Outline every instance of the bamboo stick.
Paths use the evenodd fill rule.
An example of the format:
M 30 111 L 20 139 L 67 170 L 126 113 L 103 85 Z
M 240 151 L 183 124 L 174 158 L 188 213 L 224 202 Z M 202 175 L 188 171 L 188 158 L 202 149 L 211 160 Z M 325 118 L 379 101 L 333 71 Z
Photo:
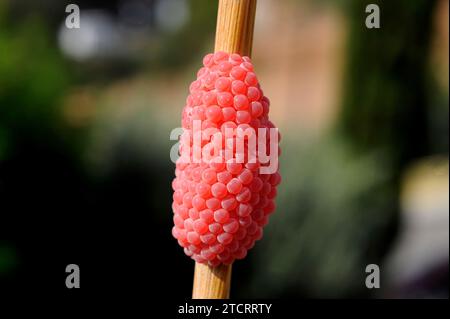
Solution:
M 222 51 L 230 53 L 238 53 L 243 56 L 250 56 L 252 49 L 253 33 L 256 8 L 256 0 L 219 0 L 216 32 L 215 45 L 215 51 Z M 223 265 L 216 267 L 211 267 L 207 265 L 196 263 L 195 265 L 193 289 L 193 299 L 228 299 L 230 294 L 231 271 L 232 265 Z
M 199 263 L 196 263 L 195 266 L 194 278 L 193 295 L 193 299 L 228 299 L 230 291 L 231 271 L 231 265 L 221 265 L 217 267 L 211 267 L 207 265 Z
M 230 53 L 237 53 L 249 56 L 251 55 L 256 6 L 256 0 L 219 0 L 215 46 L 215 51 L 224 51 Z

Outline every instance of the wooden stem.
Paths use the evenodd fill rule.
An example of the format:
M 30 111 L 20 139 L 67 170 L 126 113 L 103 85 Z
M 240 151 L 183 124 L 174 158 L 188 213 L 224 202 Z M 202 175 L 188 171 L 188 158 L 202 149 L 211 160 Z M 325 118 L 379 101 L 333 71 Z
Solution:
M 222 51 L 230 53 L 237 53 L 241 55 L 251 56 L 256 6 L 256 0 L 219 0 L 217 21 L 215 45 L 215 51 Z M 228 299 L 230 292 L 231 270 L 231 265 L 223 265 L 216 267 L 211 267 L 207 265 L 196 263 L 195 266 L 193 290 L 193 299 Z
M 215 51 L 224 51 L 230 53 L 238 53 L 241 55 L 245 55 L 250 56 L 252 49 L 253 33 L 256 8 L 256 0 L 219 0 L 215 46 Z
M 230 291 L 231 271 L 232 268 L 231 265 L 221 265 L 217 267 L 211 267 L 207 265 L 199 263 L 196 263 L 195 266 L 194 278 L 193 293 L 193 299 L 228 299 Z

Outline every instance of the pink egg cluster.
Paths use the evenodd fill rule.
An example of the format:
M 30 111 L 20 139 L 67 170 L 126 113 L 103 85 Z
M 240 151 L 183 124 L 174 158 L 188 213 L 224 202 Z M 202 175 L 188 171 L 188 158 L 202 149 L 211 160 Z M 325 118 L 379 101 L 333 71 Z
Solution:
M 197 262 L 206 263 L 212 266 L 231 263 L 236 259 L 243 259 L 258 239 L 262 238 L 263 228 L 267 223 L 270 214 L 274 212 L 277 187 L 281 180 L 277 165 L 276 172 L 263 175 L 260 171 L 261 164 L 259 160 L 251 163 L 246 155 L 244 160 L 239 162 L 236 158 L 225 160 L 221 151 L 221 160 L 204 160 L 199 163 L 177 161 L 174 179 L 172 185 L 174 191 L 172 208 L 174 225 L 172 233 L 187 254 Z M 202 129 L 214 128 L 222 132 L 227 128 L 240 129 L 253 128 L 258 135 L 258 128 L 275 128 L 274 124 L 268 119 L 269 101 L 263 94 L 254 71 L 250 58 L 236 54 L 228 54 L 222 51 L 204 56 L 203 67 L 197 72 L 197 78 L 190 86 L 190 94 L 187 99 L 182 116 L 182 128 L 191 133 L 194 120 L 200 121 Z M 193 138 L 180 138 L 180 150 L 193 144 Z M 213 141 L 211 137 L 202 139 L 201 148 L 207 147 Z

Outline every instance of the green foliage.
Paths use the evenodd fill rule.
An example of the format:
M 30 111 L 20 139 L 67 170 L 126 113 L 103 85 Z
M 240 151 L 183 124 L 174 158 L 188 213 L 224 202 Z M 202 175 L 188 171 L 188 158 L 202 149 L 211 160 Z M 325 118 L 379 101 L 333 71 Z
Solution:
M 381 255 L 381 242 L 385 235 L 385 230 L 392 220 L 395 203 L 390 179 L 391 167 L 382 161 L 383 154 L 374 153 L 359 157 L 348 146 L 344 141 L 334 138 L 329 138 L 309 144 L 285 141 L 283 145 L 283 155 L 281 159 L 281 173 L 284 178 L 277 199 L 277 210 L 265 232 L 265 240 L 257 244 L 255 250 L 257 267 L 254 271 L 249 289 L 256 295 L 270 297 L 308 296 L 327 297 L 336 297 L 351 296 L 357 293 L 366 293 L 364 283 L 364 270 L 368 260 L 375 262 Z
M 174 34 L 166 34 L 161 38 L 160 49 L 158 53 L 158 59 L 154 60 L 156 68 L 163 68 L 166 72 L 171 69 L 176 69 L 183 65 L 187 64 L 193 60 L 198 63 L 198 57 L 206 53 L 202 51 L 205 47 L 206 40 L 210 38 L 209 44 L 213 39 L 216 19 L 217 5 L 216 1 L 193 0 L 189 2 L 191 16 L 187 26 L 183 28 L 178 32 Z M 212 51 L 214 47 L 210 46 L 206 49 Z
M 264 240 L 255 247 L 255 268 L 251 271 L 247 294 L 267 297 L 328 297 L 363 296 L 370 293 L 364 286 L 366 264 L 381 263 L 395 233 L 399 210 L 399 185 L 403 169 L 416 157 L 431 154 L 431 128 L 439 121 L 430 122 L 430 113 L 438 108 L 431 108 L 430 95 L 437 101 L 435 89 L 430 85 L 429 60 L 431 19 L 435 1 L 422 0 L 412 1 L 375 1 L 381 8 L 381 28 L 368 30 L 365 26 L 365 1 L 355 0 L 340 3 L 349 18 L 349 38 L 343 108 L 338 130 L 330 137 L 307 144 L 300 144 L 296 141 L 284 141 L 281 162 L 281 173 L 284 178 L 279 190 L 276 214 L 268 225 Z
M 430 151 L 429 124 L 427 120 L 430 94 L 436 93 L 429 91 L 427 85 L 430 79 L 429 66 L 430 35 L 432 14 L 436 1 L 425 0 L 407 1 L 374 1 L 380 7 L 381 25 L 380 29 L 366 29 L 365 24 L 367 2 L 360 0 L 355 0 L 348 4 L 350 27 L 346 80 L 341 126 L 341 130 L 357 149 L 364 151 L 380 147 L 391 154 L 392 161 L 399 168 L 415 158 L 426 154 Z
M 17 256 L 15 251 L 13 247 L 11 247 L 8 243 L 4 243 L 0 242 L 0 276 L 8 274 L 17 264 Z
M 54 130 L 58 127 L 59 106 L 62 97 L 66 92 L 69 81 L 69 76 L 64 63 L 55 46 L 49 39 L 49 33 L 45 26 L 39 18 L 31 17 L 17 25 L 9 24 L 4 8 L 0 13 L 0 158 L 5 158 L 8 152 L 13 150 L 18 139 L 26 132 L 33 132 L 34 138 L 40 138 L 54 134 Z

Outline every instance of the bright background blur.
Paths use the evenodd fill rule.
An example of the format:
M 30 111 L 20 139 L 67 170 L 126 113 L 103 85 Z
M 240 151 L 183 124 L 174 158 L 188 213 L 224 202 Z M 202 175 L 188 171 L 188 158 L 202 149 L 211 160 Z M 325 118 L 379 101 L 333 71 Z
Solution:
M 271 100 L 270 117 L 282 132 L 281 183 L 275 212 L 263 237 L 245 260 L 234 264 L 233 297 L 342 298 L 346 297 L 399 298 L 448 297 L 449 219 L 448 115 L 449 41 L 448 0 L 399 0 L 393 1 L 331 0 L 258 0 L 253 52 L 254 65 L 265 93 Z M 57 266 L 78 261 L 88 274 L 86 281 L 94 284 L 95 270 L 105 271 L 102 264 L 121 265 L 115 287 L 131 287 L 150 280 L 139 276 L 148 270 L 165 273 L 178 283 L 179 290 L 162 289 L 161 294 L 183 297 L 190 296 L 193 262 L 185 256 L 171 235 L 171 181 L 175 167 L 168 155 L 174 141 L 168 140 L 171 129 L 178 127 L 188 88 L 205 54 L 213 50 L 217 1 L 201 0 L 167 0 L 75 1 L 81 8 L 81 29 L 67 29 L 64 25 L 66 0 L 0 0 L 0 221 L 2 235 L 22 239 L 0 241 L 0 288 L 27 285 L 28 270 L 40 266 L 49 281 Z M 381 289 L 371 291 L 365 287 L 365 266 L 374 263 L 381 268 Z M 365 28 L 365 5 L 377 2 L 381 10 L 381 29 Z M 162 279 L 151 279 L 164 285 Z

